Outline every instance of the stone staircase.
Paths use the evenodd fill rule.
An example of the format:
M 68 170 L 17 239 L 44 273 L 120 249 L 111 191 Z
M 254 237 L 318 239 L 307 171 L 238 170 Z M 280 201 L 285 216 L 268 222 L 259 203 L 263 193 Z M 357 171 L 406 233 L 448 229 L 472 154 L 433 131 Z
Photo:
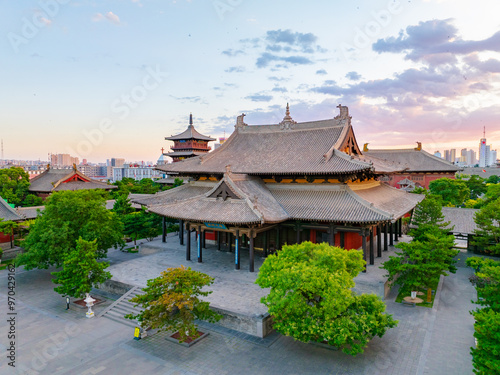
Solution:
M 98 315 L 98 317 L 104 317 L 123 324 L 133 328 L 138 326 L 136 321 L 124 318 L 125 315 L 130 313 L 135 314 L 139 313 L 141 309 L 134 307 L 133 303 L 129 302 L 130 299 L 134 297 L 143 293 L 140 287 L 135 286 L 128 291 L 117 300 Z

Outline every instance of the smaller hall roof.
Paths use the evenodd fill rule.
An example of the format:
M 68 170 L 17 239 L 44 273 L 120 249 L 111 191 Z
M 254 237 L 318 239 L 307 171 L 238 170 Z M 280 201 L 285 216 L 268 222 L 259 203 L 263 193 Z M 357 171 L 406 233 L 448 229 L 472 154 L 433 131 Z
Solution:
M 33 192 L 50 193 L 55 191 L 70 190 L 106 189 L 107 190 L 117 188 L 116 186 L 111 185 L 98 181 L 92 179 L 86 176 L 74 168 L 72 169 L 54 169 L 50 168 L 45 171 L 31 180 L 29 191 Z
M 453 228 L 450 232 L 457 234 L 473 234 L 477 228 L 474 218 L 475 218 L 476 213 L 480 211 L 479 209 L 462 208 L 448 207 L 443 207 L 442 211 L 444 218 L 444 222 L 450 222 L 449 228 Z
M 449 162 L 431 154 L 417 147 L 413 149 L 384 149 L 372 150 L 372 149 L 363 152 L 364 157 L 368 159 L 377 159 L 384 162 L 391 162 L 401 166 L 405 169 L 404 172 L 448 172 L 453 173 L 461 170 L 462 169 Z

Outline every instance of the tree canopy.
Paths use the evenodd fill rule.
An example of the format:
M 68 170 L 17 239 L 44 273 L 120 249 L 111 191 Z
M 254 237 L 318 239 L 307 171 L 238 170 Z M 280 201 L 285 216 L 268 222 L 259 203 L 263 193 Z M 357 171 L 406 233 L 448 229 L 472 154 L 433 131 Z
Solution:
M 500 254 L 500 198 L 497 199 L 490 202 L 480 209 L 480 211 L 476 213 L 475 220 L 477 227 L 474 238 L 472 242 L 475 245 L 480 247 L 481 251 L 491 254 Z
M 415 208 L 412 219 L 413 227 L 408 234 L 414 238 L 414 240 L 423 241 L 425 240 L 425 235 L 429 230 L 434 231 L 438 230 L 443 235 L 447 234 L 452 228 L 448 227 L 450 223 L 444 221 L 444 216 L 442 213 L 442 200 L 440 196 L 435 196 L 428 194 Z
M 441 196 L 445 205 L 450 206 L 459 206 L 463 204 L 466 199 L 470 198 L 470 190 L 465 181 L 447 178 L 441 178 L 430 182 L 429 187 L 431 194 Z
M 90 241 L 96 240 L 97 258 L 106 257 L 107 249 L 111 247 L 123 244 L 123 226 L 116 214 L 105 208 L 104 192 L 97 190 L 81 190 L 79 191 L 63 191 L 52 194 L 46 201 L 45 209 L 37 219 L 23 243 L 26 253 L 18 255 L 17 264 L 24 265 L 26 269 L 39 268 L 45 269 L 53 265 L 58 267 L 62 265 L 66 255 L 76 247 L 76 242 L 80 237 L 85 240 Z
M 76 247 L 64 256 L 63 269 L 60 271 L 50 273 L 55 276 L 52 281 L 56 284 L 61 284 L 53 289 L 58 293 L 67 296 L 78 298 L 82 297 L 91 291 L 92 287 L 96 287 L 113 276 L 109 272 L 104 271 L 110 264 L 106 262 L 98 262 L 96 258 L 97 256 L 97 245 L 96 240 L 92 241 L 87 241 L 79 237 L 76 243 Z
M 365 346 L 375 336 L 382 337 L 388 329 L 397 326 L 397 321 L 393 320 L 391 315 L 385 314 L 385 305 L 377 296 L 368 294 L 357 295 L 350 290 L 354 285 L 353 278 L 362 270 L 365 264 L 361 251 L 355 250 L 348 251 L 337 247 L 332 247 L 325 243 L 319 244 L 305 242 L 295 245 L 285 245 L 278 253 L 268 256 L 260 269 L 256 283 L 263 288 L 271 288 L 270 293 L 260 301 L 268 307 L 275 329 L 279 332 L 304 342 L 314 341 L 327 343 L 353 355 L 363 352 Z
M 147 281 L 147 287 L 142 289 L 145 293 L 130 299 L 136 306 L 140 306 L 144 309 L 137 315 L 129 314 L 124 317 L 131 319 L 137 319 L 142 327 L 150 327 L 155 329 L 179 332 L 181 343 L 189 337 L 196 337 L 197 329 L 194 319 L 204 320 L 210 322 L 217 322 L 222 316 L 209 309 L 209 302 L 200 300 L 200 296 L 207 296 L 212 292 L 202 288 L 210 286 L 214 279 L 206 274 L 181 266 L 176 268 L 170 268 L 161 273 L 160 277 Z
M 32 206 L 41 205 L 43 201 L 41 198 L 29 193 L 30 180 L 29 179 L 29 174 L 24 171 L 22 167 L 12 167 L 5 169 L 0 169 L 0 196 L 8 202 L 17 206 Z

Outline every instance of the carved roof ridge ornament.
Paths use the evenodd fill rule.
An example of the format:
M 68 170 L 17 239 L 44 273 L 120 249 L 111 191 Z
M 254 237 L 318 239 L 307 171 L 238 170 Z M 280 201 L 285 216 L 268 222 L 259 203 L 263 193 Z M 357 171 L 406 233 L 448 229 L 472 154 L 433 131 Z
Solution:
M 339 120 L 339 124 L 343 125 L 347 123 L 349 126 L 351 123 L 352 116 L 349 116 L 349 111 L 347 106 L 343 106 L 340 104 L 336 107 L 339 108 L 340 114 L 334 117 L 335 120 Z
M 289 130 L 293 129 L 293 125 L 297 123 L 297 122 L 293 120 L 291 116 L 290 117 L 289 103 L 287 103 L 286 109 L 286 113 L 282 121 L 279 123 L 281 131 L 282 130 Z
M 241 128 L 249 125 L 244 122 L 244 117 L 247 115 L 243 113 L 241 115 L 237 116 L 237 119 L 235 127 L 236 129 Z

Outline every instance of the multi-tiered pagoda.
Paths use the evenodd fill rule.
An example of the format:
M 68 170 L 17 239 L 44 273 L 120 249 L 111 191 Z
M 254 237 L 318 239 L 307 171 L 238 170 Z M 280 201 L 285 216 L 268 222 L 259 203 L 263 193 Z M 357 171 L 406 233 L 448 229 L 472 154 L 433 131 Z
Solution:
M 149 211 L 166 217 L 178 219 L 188 231 L 194 227 L 198 233 L 197 250 L 198 261 L 202 262 L 202 251 L 205 239 L 215 240 L 220 250 L 222 242 L 229 244 L 230 252 L 234 248 L 236 269 L 240 267 L 242 244 L 249 255 L 249 270 L 254 271 L 254 252 L 258 251 L 266 255 L 281 248 L 284 243 L 292 244 L 304 241 L 325 242 L 348 249 L 363 248 L 366 262 L 374 265 L 375 250 L 378 257 L 401 235 L 401 218 L 408 214 L 423 197 L 390 187 L 376 179 L 381 176 L 402 172 L 406 167 L 378 158 L 374 155 L 365 156 L 357 144 L 347 106 L 339 106 L 340 114 L 331 119 L 298 123 L 291 118 L 288 106 L 284 120 L 274 125 L 247 125 L 243 119 L 244 115 L 238 116 L 234 132 L 225 143 L 213 152 L 186 160 L 157 167 L 169 174 L 192 177 L 192 181 L 182 186 L 134 201 L 148 207 Z M 191 257 L 190 236 L 186 236 L 186 259 Z M 184 134 L 169 139 L 191 138 Z
M 163 154 L 172 158 L 174 162 L 180 161 L 189 158 L 203 155 L 209 152 L 212 149 L 208 146 L 208 142 L 217 140 L 215 139 L 201 134 L 194 128 L 192 114 L 190 114 L 189 126 L 185 131 L 179 134 L 164 138 L 174 142 L 174 146 L 171 148 L 172 152 Z

